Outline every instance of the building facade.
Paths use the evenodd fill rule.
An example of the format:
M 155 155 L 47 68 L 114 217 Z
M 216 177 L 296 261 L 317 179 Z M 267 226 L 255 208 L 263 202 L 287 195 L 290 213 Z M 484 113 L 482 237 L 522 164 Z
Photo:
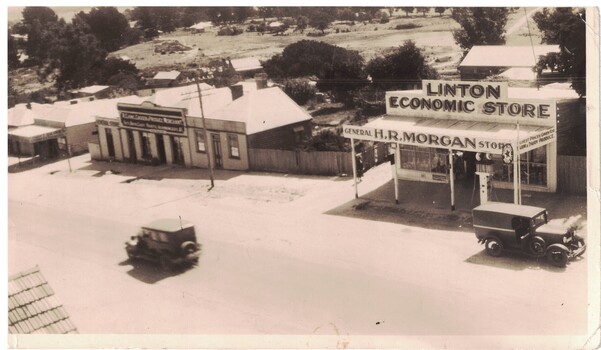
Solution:
M 167 164 L 191 167 L 208 168 L 211 164 L 215 169 L 242 170 L 249 170 L 249 148 L 292 148 L 311 133 L 311 117 L 278 88 L 266 88 L 245 93 L 241 86 L 229 88 L 211 89 L 202 90 L 202 106 L 193 86 L 180 88 L 174 93 L 166 90 L 151 99 L 138 104 L 121 103 L 117 105 L 118 117 L 98 117 L 96 121 L 98 126 L 98 150 L 92 153 L 93 159 L 112 160 L 152 165 Z
M 458 179 L 484 179 L 497 188 L 517 188 L 535 191 L 554 192 L 557 188 L 558 111 L 562 120 L 577 119 L 580 115 L 568 115 L 579 103 L 578 97 L 573 90 L 509 88 L 507 83 L 423 80 L 423 90 L 411 91 L 390 91 L 386 93 L 386 115 L 363 126 L 344 126 L 343 135 L 352 140 L 363 140 L 387 143 L 394 158 L 394 173 L 397 178 L 418 181 L 438 182 L 451 184 Z

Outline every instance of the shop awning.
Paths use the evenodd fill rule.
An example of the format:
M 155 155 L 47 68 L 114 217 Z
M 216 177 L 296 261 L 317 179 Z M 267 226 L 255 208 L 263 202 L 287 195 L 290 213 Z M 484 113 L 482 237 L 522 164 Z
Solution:
M 425 147 L 431 147 L 476 152 L 482 152 L 494 154 L 501 154 L 504 145 L 510 144 L 516 149 L 516 144 L 520 143 L 520 154 L 555 141 L 556 135 L 556 130 L 554 126 L 519 125 L 519 134 L 518 133 L 517 125 L 508 123 L 454 120 L 435 118 L 399 116 L 392 116 L 388 115 L 362 126 L 344 125 L 343 130 L 343 136 L 353 139 L 395 143 Z
M 51 139 L 55 139 L 64 135 L 63 129 L 57 128 L 48 127 L 36 125 L 30 125 L 8 131 L 8 139 L 15 139 L 29 142 L 30 143 L 34 143 L 43 141 Z

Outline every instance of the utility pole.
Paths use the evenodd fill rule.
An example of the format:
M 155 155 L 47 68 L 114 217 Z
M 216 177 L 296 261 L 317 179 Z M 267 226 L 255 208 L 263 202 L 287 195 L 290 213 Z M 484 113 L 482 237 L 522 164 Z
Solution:
M 213 166 L 209 150 L 209 135 L 208 131 L 206 127 L 206 123 L 204 115 L 202 99 L 202 93 L 200 87 L 199 82 L 197 77 L 194 78 L 197 89 L 199 102 L 200 106 L 202 125 L 204 132 L 205 137 L 204 138 L 205 146 L 207 157 L 210 173 L 210 179 L 211 185 L 209 189 L 210 191 L 214 186 L 214 173 Z

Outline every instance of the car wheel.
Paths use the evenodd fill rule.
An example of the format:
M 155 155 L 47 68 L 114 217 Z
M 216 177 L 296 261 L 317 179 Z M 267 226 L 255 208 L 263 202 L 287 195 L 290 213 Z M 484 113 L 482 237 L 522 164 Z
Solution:
M 491 236 L 491 237 L 486 238 L 485 245 L 486 253 L 494 257 L 498 257 L 502 254 L 503 246 L 502 242 L 496 237 L 495 236 Z
M 542 237 L 538 236 L 533 236 L 528 245 L 529 247 L 530 252 L 536 255 L 541 256 L 539 255 L 544 255 L 546 248 L 547 245 L 545 241 Z
M 557 247 L 551 246 L 547 252 L 547 258 L 549 262 L 553 265 L 557 267 L 565 267 L 567 263 L 568 259 L 568 255 L 564 250 L 559 247 Z
M 197 244 L 191 241 L 187 241 L 183 243 L 182 243 L 181 247 L 182 251 L 186 254 L 190 254 L 195 252 L 197 249 Z

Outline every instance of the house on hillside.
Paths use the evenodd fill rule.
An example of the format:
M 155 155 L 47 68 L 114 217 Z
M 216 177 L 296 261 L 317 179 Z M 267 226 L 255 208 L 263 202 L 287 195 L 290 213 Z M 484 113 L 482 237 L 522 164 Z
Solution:
M 263 72 L 263 68 L 258 58 L 251 57 L 249 58 L 243 58 L 231 60 L 230 63 L 235 72 L 247 78 L 249 77 L 253 77 L 255 74 Z
M 249 86 L 236 85 L 229 87 L 203 90 L 200 101 L 195 86 L 183 87 L 159 91 L 152 97 L 140 103 L 121 103 L 117 104 L 118 116 L 97 117 L 99 151 L 92 154 L 92 158 L 102 160 L 114 159 L 120 161 L 147 164 L 173 164 L 188 167 L 209 168 L 209 159 L 216 169 L 249 170 L 249 148 L 292 148 L 311 132 L 311 116 L 300 107 L 278 88 L 253 89 Z
M 101 85 L 93 85 L 90 86 L 70 91 L 73 99 L 76 99 L 81 101 L 86 100 L 91 101 L 97 99 L 101 99 L 108 98 L 113 90 L 111 86 Z
M 155 88 L 173 87 L 178 85 L 183 82 L 185 78 L 179 71 L 173 70 L 168 72 L 159 72 L 154 76 L 150 82 L 150 85 Z
M 484 79 L 496 75 L 500 75 L 505 77 L 509 80 L 521 80 L 536 81 L 537 77 L 534 68 L 540 57 L 553 52 L 559 53 L 559 45 L 518 46 L 496 45 L 487 45 L 485 46 L 473 46 L 458 67 L 461 79 L 471 81 Z

